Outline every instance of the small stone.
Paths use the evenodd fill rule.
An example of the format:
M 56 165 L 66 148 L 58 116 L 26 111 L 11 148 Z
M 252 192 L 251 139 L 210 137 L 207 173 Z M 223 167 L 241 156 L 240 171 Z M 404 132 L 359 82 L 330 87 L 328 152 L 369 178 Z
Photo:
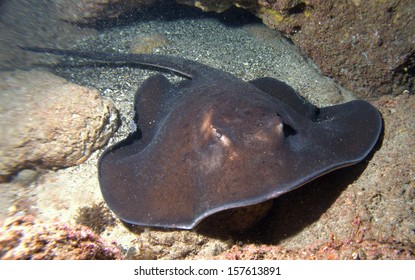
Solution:
M 17 174 L 13 181 L 13 183 L 17 183 L 23 186 L 27 186 L 32 182 L 36 181 L 36 180 L 40 175 L 36 170 L 28 169 L 24 169 Z
M 203 246 L 201 250 L 198 252 L 197 257 L 198 258 L 207 258 L 205 259 L 211 258 L 220 254 L 226 250 L 229 249 L 229 245 L 222 241 L 218 241 L 214 240 L 215 241 L 209 242 Z
M 150 53 L 155 49 L 162 46 L 167 44 L 168 42 L 167 38 L 162 34 L 151 34 L 153 35 L 144 36 L 140 35 L 135 37 L 132 43 L 131 50 L 132 53 Z

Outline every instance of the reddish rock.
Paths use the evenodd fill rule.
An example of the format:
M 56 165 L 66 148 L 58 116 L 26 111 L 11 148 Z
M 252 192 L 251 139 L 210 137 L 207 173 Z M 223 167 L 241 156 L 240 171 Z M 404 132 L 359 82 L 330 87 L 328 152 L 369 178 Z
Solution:
M 399 94 L 406 90 L 413 91 L 415 52 L 415 2 L 411 1 L 356 1 L 339 3 L 334 1 L 268 1 L 269 6 L 259 10 L 259 14 L 267 25 L 278 28 L 290 36 L 295 43 L 309 56 L 317 62 L 325 74 L 334 78 L 341 84 L 360 97 L 376 96 L 389 93 Z M 279 17 L 271 11 L 277 11 Z
M 6 220 L 1 229 L 0 227 L 0 258 L 3 260 L 26 260 L 30 259 L 35 260 L 48 260 L 53 259 L 57 260 L 82 259 L 121 259 L 122 256 L 118 248 L 114 244 L 110 244 L 106 242 L 87 228 L 82 226 L 73 226 L 62 224 L 45 224 L 35 222 L 32 216 L 21 216 Z

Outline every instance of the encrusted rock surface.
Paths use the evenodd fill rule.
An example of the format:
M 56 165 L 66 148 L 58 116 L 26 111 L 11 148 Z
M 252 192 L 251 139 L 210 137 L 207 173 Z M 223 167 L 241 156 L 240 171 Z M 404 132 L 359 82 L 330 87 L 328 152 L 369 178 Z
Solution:
M 281 246 L 269 245 L 259 245 L 249 244 L 241 246 L 237 245 L 215 257 L 214 259 L 229 260 L 270 260 L 274 259 L 285 260 L 373 260 L 388 260 L 386 259 L 400 260 L 415 259 L 414 247 L 403 243 L 397 242 L 393 240 L 384 241 L 368 240 L 358 242 L 351 240 L 346 240 L 341 242 L 337 242 L 333 241 L 310 245 L 300 250 L 291 250 Z
M 64 79 L 43 71 L 13 71 L 13 72 L 0 72 L 0 93 L 2 102 L 0 104 L 0 127 L 1 131 L 0 146 L 0 178 L 5 181 L 9 175 L 26 168 L 55 168 L 72 166 L 81 163 L 87 159 L 92 152 L 105 145 L 117 128 L 117 111 L 110 101 L 102 98 L 97 90 L 90 89 L 70 83 Z
M 22 216 L 8 219 L 4 223 L 0 230 L 0 258 L 3 260 L 49 260 L 53 259 L 57 260 L 92 259 L 120 259 L 122 255 L 116 246 L 105 241 L 86 227 L 80 226 L 72 226 L 58 223 L 50 224 L 43 224 L 35 221 L 32 216 Z
M 130 259 L 185 259 L 204 258 L 208 259 L 225 251 L 225 250 L 230 248 L 229 242 L 215 239 L 190 231 L 162 230 L 154 231 L 146 230 L 137 236 L 137 239 L 131 243 L 136 245 L 131 247 L 125 254 L 125 258 Z

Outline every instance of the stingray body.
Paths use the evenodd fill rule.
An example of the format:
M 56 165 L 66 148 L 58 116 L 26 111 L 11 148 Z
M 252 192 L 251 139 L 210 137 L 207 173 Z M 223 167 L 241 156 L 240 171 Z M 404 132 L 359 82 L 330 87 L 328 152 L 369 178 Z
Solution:
M 279 196 L 333 170 L 354 164 L 364 159 L 375 145 L 381 132 L 382 123 L 379 111 L 366 101 L 357 100 L 334 106 L 319 108 L 306 101 L 287 85 L 273 78 L 262 78 L 249 82 L 245 82 L 231 74 L 196 62 L 180 58 L 160 55 L 124 54 L 70 51 L 35 48 L 27 50 L 73 56 L 113 63 L 126 63 L 172 71 L 188 79 L 178 84 L 172 84 L 161 74 L 150 77 L 139 87 L 135 99 L 138 133 L 133 133 L 126 139 L 108 148 L 102 155 L 99 162 L 99 181 L 105 201 L 118 217 L 128 223 L 149 226 L 190 229 L 205 217 L 222 210 L 256 204 Z

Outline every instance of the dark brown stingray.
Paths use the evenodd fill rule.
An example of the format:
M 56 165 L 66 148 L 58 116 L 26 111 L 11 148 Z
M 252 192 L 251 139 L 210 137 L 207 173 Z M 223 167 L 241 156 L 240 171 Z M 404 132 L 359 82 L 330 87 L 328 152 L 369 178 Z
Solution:
M 262 78 L 249 82 L 245 82 L 230 74 L 187 59 L 157 55 L 119 54 L 27 48 L 32 51 L 74 56 L 113 63 L 123 62 L 173 71 L 189 79 L 173 86 L 161 73 L 149 78 L 138 89 L 134 103 L 138 118 L 138 131 L 105 151 L 99 162 L 99 181 L 105 201 L 120 219 L 132 224 L 187 229 L 192 228 L 205 217 L 222 210 L 255 204 L 277 197 L 333 170 L 354 164 L 365 158 L 374 146 L 380 134 L 382 123 L 379 111 L 366 101 L 358 100 L 330 107 L 318 108 L 300 97 L 286 84 L 272 78 Z

